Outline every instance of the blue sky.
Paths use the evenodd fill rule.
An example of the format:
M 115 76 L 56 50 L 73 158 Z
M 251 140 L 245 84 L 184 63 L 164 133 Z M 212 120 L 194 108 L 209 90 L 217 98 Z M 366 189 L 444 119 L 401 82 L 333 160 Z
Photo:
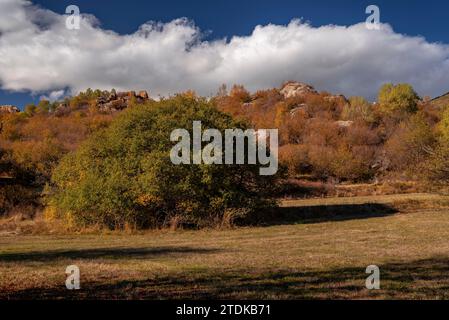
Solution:
M 79 0 L 35 0 L 34 4 L 62 15 L 68 5 L 77 4 L 82 12 L 94 15 L 101 23 L 99 27 L 105 30 L 112 30 L 121 35 L 132 34 L 143 24 L 148 21 L 160 21 L 166 23 L 181 17 L 186 17 L 194 22 L 196 27 L 207 34 L 202 40 L 229 39 L 235 36 L 250 36 L 257 25 L 288 25 L 292 19 L 301 18 L 315 28 L 329 25 L 350 26 L 365 21 L 367 16 L 364 11 L 367 5 L 373 4 L 378 5 L 381 11 L 381 22 L 390 24 L 395 33 L 412 36 L 422 36 L 430 43 L 437 42 L 449 44 L 449 20 L 446 15 L 449 10 L 449 2 L 441 0 L 428 0 L 424 1 L 412 0 L 367 1 L 345 0 L 286 0 L 282 1 L 254 0 L 215 0 L 177 1 L 173 0 L 159 1 L 130 0 L 124 1 L 101 0 L 97 1 Z M 11 90 L 0 90 L 0 104 L 13 104 L 21 107 L 29 102 L 36 102 L 40 96 L 48 94 L 51 90 L 64 89 L 69 85 L 62 85 L 60 89 L 54 86 L 47 90 L 39 91 L 32 94 L 28 88 L 23 92 L 15 92 Z M 422 89 L 437 94 L 443 87 L 428 89 L 424 84 Z M 320 79 L 313 78 L 310 82 L 321 83 Z M 309 79 L 293 79 L 307 82 Z M 410 81 L 414 79 L 403 79 L 403 81 Z M 0 79 L 3 84 L 8 81 Z M 342 91 L 347 87 L 341 85 Z M 348 79 L 354 75 L 348 74 Z M 449 82 L 446 86 L 449 92 Z
M 286 24 L 294 18 L 303 18 L 311 22 L 315 26 L 331 24 L 344 25 L 349 25 L 366 20 L 365 9 L 370 4 L 378 5 L 381 10 L 381 20 L 392 24 L 396 31 L 412 35 L 423 35 L 430 41 L 436 41 L 449 42 L 449 21 L 448 17 L 449 3 L 444 0 L 309 0 L 195 0 L 188 1 L 176 0 L 155 1 L 134 0 L 38 0 L 32 2 L 62 14 L 68 5 L 75 4 L 79 6 L 81 11 L 93 14 L 100 19 L 104 28 L 113 30 L 120 33 L 132 33 L 142 24 L 149 20 L 153 20 L 166 22 L 181 17 L 187 17 L 193 20 L 203 30 L 211 30 L 214 37 L 229 37 L 235 35 L 249 35 L 256 25 L 272 23 L 277 24 Z

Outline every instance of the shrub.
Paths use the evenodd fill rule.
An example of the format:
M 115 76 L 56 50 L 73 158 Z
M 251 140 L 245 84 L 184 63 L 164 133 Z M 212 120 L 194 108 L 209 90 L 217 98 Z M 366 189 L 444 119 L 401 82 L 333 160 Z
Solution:
M 342 120 L 348 120 L 353 121 L 362 120 L 367 123 L 373 123 L 377 120 L 373 110 L 372 106 L 365 98 L 361 97 L 352 97 L 349 99 L 349 103 L 344 106 L 341 116 Z
M 441 121 L 439 122 L 437 127 L 440 134 L 443 140 L 448 141 L 449 141 L 449 107 L 448 107 L 444 109 L 441 116 Z
M 110 228 L 122 228 L 126 225 L 132 225 L 137 228 L 157 227 L 176 219 L 195 226 L 204 226 L 224 219 L 231 220 L 229 213 L 236 213 L 240 218 L 274 203 L 270 199 L 275 177 L 260 177 L 258 166 L 212 165 L 175 165 L 171 163 L 169 155 L 174 143 L 170 141 L 170 134 L 174 129 L 183 128 L 192 133 L 192 121 L 202 121 L 203 129 L 214 128 L 223 131 L 227 128 L 245 128 L 245 124 L 236 122 L 229 116 L 217 110 L 214 106 L 202 99 L 178 96 L 170 99 L 154 102 L 125 111 L 106 129 L 92 135 L 77 151 L 66 156 L 55 170 L 52 179 L 52 185 L 49 190 L 48 204 L 57 208 L 61 216 L 68 216 L 80 225 L 102 224 Z
M 307 148 L 304 145 L 289 144 L 282 146 L 279 150 L 279 157 L 280 163 L 286 167 L 288 171 L 288 176 L 295 177 L 296 175 L 303 174 L 308 172 L 310 166 L 308 158 Z
M 434 135 L 430 126 L 422 113 L 418 113 L 400 124 L 396 131 L 385 144 L 386 154 L 391 163 L 392 169 L 401 171 L 402 170 L 406 170 L 413 171 L 420 163 L 425 161 L 428 155 L 428 151 L 433 145 L 435 141 Z
M 422 178 L 434 186 L 447 186 L 449 182 L 449 138 L 449 108 L 446 108 L 443 112 L 441 120 L 437 127 L 438 128 L 439 138 L 432 150 L 426 150 L 429 155 L 427 161 L 422 164 L 421 168 Z

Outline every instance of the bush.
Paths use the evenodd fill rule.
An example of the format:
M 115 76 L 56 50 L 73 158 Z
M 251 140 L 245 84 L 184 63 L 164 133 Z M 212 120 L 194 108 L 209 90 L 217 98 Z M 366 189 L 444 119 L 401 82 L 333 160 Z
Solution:
M 428 156 L 428 152 L 435 143 L 435 138 L 430 126 L 422 113 L 418 113 L 400 124 L 395 132 L 385 144 L 385 148 L 387 157 L 390 161 L 392 169 L 398 171 L 407 170 L 412 172 L 426 160 Z
M 175 165 L 171 163 L 169 155 L 174 143 L 170 141 L 170 134 L 174 129 L 183 128 L 192 133 L 192 121 L 202 121 L 203 129 L 215 128 L 223 132 L 227 128 L 245 128 L 244 124 L 235 122 L 230 116 L 219 111 L 205 100 L 183 96 L 178 96 L 173 98 L 130 109 L 124 112 L 106 129 L 92 135 L 77 151 L 66 156 L 54 172 L 48 198 L 48 204 L 58 209 L 59 215 L 69 218 L 76 223 L 83 226 L 99 224 L 112 228 L 122 228 L 130 225 L 136 228 L 157 227 L 170 222 L 175 218 L 191 225 L 204 226 L 230 219 L 229 215 L 236 217 L 243 217 L 273 203 L 270 199 L 275 177 L 260 177 L 258 166 L 210 165 Z
M 281 164 L 285 166 L 290 177 L 294 177 L 298 175 L 306 173 L 310 170 L 310 166 L 308 156 L 308 151 L 305 145 L 288 144 L 283 146 L 279 149 L 279 160 Z
M 442 186 L 447 187 L 449 182 L 449 112 L 447 107 L 443 112 L 441 121 L 437 126 L 439 136 L 437 141 L 431 150 L 428 150 L 428 160 L 422 164 L 420 172 L 423 179 L 433 186 Z
M 447 187 L 449 182 L 449 143 L 442 139 L 431 153 L 427 161 L 423 163 L 420 174 L 423 179 L 428 182 L 431 187 L 439 187 L 443 186 Z
M 361 97 L 352 97 L 349 99 L 349 103 L 344 106 L 341 116 L 342 120 L 346 120 L 353 121 L 362 120 L 367 123 L 373 123 L 377 120 L 373 110 L 372 106 L 365 98 Z
M 2 184 L 2 180 L 0 177 L 0 216 L 9 215 L 20 214 L 27 217 L 34 217 L 36 213 L 40 208 L 39 197 L 39 191 L 34 188 L 28 186 L 24 186 L 16 183 L 9 184 Z
M 448 107 L 444 109 L 441 115 L 441 121 L 438 123 L 437 128 L 439 132 L 439 133 L 444 141 L 449 141 L 449 107 Z

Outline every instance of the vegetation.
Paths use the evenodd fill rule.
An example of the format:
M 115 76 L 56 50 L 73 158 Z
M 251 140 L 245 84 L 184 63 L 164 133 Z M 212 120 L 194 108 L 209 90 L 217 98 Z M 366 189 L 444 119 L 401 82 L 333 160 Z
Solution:
M 192 91 L 158 102 L 154 101 L 138 102 L 133 96 L 126 111 L 110 112 L 99 107 L 98 101 L 109 101 L 108 97 L 118 95 L 115 91 L 86 90 L 78 95 L 58 102 L 41 101 L 36 105 L 28 105 L 23 112 L 15 114 L 0 113 L 0 189 L 1 193 L 0 214 L 7 215 L 24 209 L 30 217 L 45 209 L 47 218 L 63 217 L 77 225 L 101 224 L 113 228 L 141 228 L 180 223 L 201 226 L 237 221 L 271 202 L 270 197 L 320 195 L 306 187 L 291 189 L 292 185 L 320 183 L 327 186 L 355 183 L 380 184 L 398 180 L 422 184 L 430 183 L 431 188 L 446 187 L 449 176 L 446 161 L 449 157 L 448 108 L 437 107 L 428 99 L 421 100 L 409 84 L 385 84 L 380 89 L 377 103 L 370 103 L 361 97 L 346 98 L 312 90 L 296 95 L 284 95 L 280 89 L 261 90 L 252 94 L 239 84 L 228 91 L 225 86 L 220 87 L 217 95 L 208 101 L 199 97 Z M 172 144 L 168 139 L 172 128 L 181 126 L 191 130 L 192 121 L 200 119 L 209 127 L 279 128 L 279 157 L 282 169 L 273 181 L 262 180 L 256 175 L 254 167 L 212 166 L 175 167 L 167 161 L 167 153 Z M 276 186 L 277 194 L 271 191 Z
M 99 107 L 99 101 L 107 102 L 118 93 L 90 89 L 76 96 L 52 103 L 44 100 L 18 113 L 0 113 L 0 299 L 34 298 L 209 298 L 236 299 L 361 298 L 434 299 L 447 298 L 448 197 L 434 194 L 413 194 L 421 190 L 447 192 L 449 181 L 449 107 L 436 106 L 430 99 L 421 100 L 408 84 L 388 85 L 381 87 L 378 102 L 371 103 L 360 97 L 346 98 L 312 90 L 296 95 L 285 95 L 278 88 L 249 93 L 243 86 L 234 86 L 229 92 L 224 85 L 213 99 L 200 98 L 192 91 L 158 101 L 130 97 L 126 110 L 118 112 Z M 274 177 L 260 177 L 257 166 L 174 166 L 168 158 L 172 145 L 169 133 L 176 128 L 184 128 L 191 132 L 193 120 L 201 120 L 204 128 L 279 128 L 281 171 Z M 69 292 L 63 288 L 65 268 L 72 263 L 81 267 L 81 291 Z M 381 290 L 369 291 L 365 289 L 366 265 L 378 265 L 381 270 Z M 286 197 L 276 209 L 267 210 L 277 199 Z M 234 228 L 239 223 L 256 225 L 251 228 Z
M 419 98 L 413 88 L 408 84 L 402 84 L 394 85 L 389 83 L 382 86 L 379 92 L 378 99 L 379 104 L 382 112 L 388 115 L 402 115 L 408 113 L 413 113 L 417 111 L 417 103 Z
M 186 129 L 192 134 L 192 121 L 201 121 L 204 127 L 219 129 L 223 134 L 226 128 L 245 128 L 243 124 L 236 122 L 229 116 L 219 111 L 204 100 L 180 96 L 128 110 L 113 122 L 109 128 L 93 135 L 74 152 L 66 156 L 54 171 L 51 183 L 55 187 L 50 190 L 49 204 L 66 217 L 81 225 L 103 224 L 111 228 L 122 228 L 127 224 L 137 228 L 145 228 L 166 225 L 173 220 L 198 226 L 210 225 L 227 219 L 230 223 L 234 218 L 242 218 L 273 203 L 270 199 L 272 194 L 273 178 L 259 176 L 258 166 L 216 165 L 174 165 L 170 159 L 170 151 L 174 144 L 170 140 L 170 133 L 176 129 Z

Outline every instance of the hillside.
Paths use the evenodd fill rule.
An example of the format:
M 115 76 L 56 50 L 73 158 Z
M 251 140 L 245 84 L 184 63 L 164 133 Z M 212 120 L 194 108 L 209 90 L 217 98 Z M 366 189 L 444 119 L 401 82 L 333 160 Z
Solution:
M 294 184 L 280 188 L 283 195 L 320 196 L 333 194 L 334 186 L 345 182 L 390 184 L 389 181 L 401 176 L 412 181 L 417 180 L 415 167 L 429 156 L 427 152 L 437 138 L 433 129 L 441 119 L 440 109 L 431 107 L 428 101 L 417 101 L 414 89 L 408 84 L 385 85 L 379 90 L 385 101 L 374 104 L 361 97 L 348 97 L 323 91 L 308 84 L 289 80 L 277 88 L 249 92 L 244 86 L 236 85 L 228 90 L 224 85 L 214 97 L 201 97 L 191 90 L 159 101 L 152 99 L 146 91 L 115 92 L 88 89 L 75 96 L 53 102 L 42 100 L 37 104 L 28 104 L 21 113 L 15 106 L 0 106 L 0 177 L 9 179 L 0 181 L 4 200 L 0 199 L 0 215 L 15 211 L 16 206 L 27 207 L 27 212 L 32 212 L 34 207 L 41 202 L 41 192 L 64 157 L 69 153 L 77 150 L 81 144 L 99 130 L 106 129 L 123 114 L 127 114 L 136 108 L 156 108 L 165 101 L 174 101 L 180 97 L 191 103 L 206 101 L 210 106 L 239 120 L 243 120 L 255 129 L 274 128 L 279 130 L 279 161 L 289 179 L 296 180 L 306 177 L 311 183 Z M 387 193 L 406 192 L 400 186 Z M 433 101 L 443 101 L 443 97 Z M 123 136 L 131 134 L 126 131 Z M 413 191 L 422 190 L 417 187 Z
M 445 94 L 436 98 L 432 99 L 430 103 L 434 106 L 441 109 L 446 107 L 449 106 L 449 92 Z

